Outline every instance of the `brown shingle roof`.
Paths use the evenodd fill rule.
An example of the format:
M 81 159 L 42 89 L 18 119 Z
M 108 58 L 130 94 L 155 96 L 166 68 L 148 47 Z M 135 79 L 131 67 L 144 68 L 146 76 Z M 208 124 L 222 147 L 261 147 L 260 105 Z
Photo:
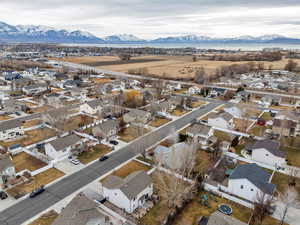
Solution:
M 48 143 L 50 144 L 58 151 L 60 151 L 72 145 L 76 144 L 81 141 L 81 138 L 79 136 L 72 134 L 74 135 L 63 136 L 65 137 L 58 138 Z

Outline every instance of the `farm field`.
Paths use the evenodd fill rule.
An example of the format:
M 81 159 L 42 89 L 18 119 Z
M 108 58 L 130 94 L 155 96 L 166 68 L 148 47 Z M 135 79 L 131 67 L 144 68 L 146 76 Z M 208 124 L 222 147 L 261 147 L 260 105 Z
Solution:
M 203 66 L 209 74 L 215 72 L 216 68 L 226 65 L 229 65 L 234 63 L 238 64 L 242 63 L 246 63 L 248 61 L 241 62 L 221 61 L 199 60 L 196 62 L 192 62 L 192 56 L 169 56 L 161 55 L 157 56 L 153 55 L 146 56 L 134 57 L 129 61 L 122 61 L 116 56 L 105 56 L 83 57 L 69 57 L 61 59 L 55 59 L 76 63 L 80 63 L 93 66 L 104 69 L 115 71 L 124 72 L 128 72 L 128 70 L 135 69 L 146 68 L 150 74 L 154 74 L 158 76 L 176 79 L 181 78 L 189 79 L 194 77 L 194 73 L 196 69 Z M 267 68 L 271 64 L 274 69 L 283 69 L 288 60 L 289 59 L 281 59 L 283 60 L 272 62 L 268 62 L 262 61 Z M 296 63 L 300 64 L 300 60 L 295 59 Z

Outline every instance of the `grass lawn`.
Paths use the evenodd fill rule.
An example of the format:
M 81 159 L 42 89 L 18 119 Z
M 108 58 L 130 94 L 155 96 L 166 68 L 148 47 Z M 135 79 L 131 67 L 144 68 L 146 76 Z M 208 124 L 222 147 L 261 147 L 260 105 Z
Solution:
M 181 109 L 175 109 L 172 113 L 171 111 L 171 115 L 180 117 L 181 116 L 187 113 L 188 111 Z
M 199 173 L 203 172 L 207 170 L 211 164 L 210 155 L 211 154 L 207 152 L 202 150 L 198 150 L 196 153 L 195 172 L 196 170 Z
M 103 144 L 98 144 L 92 148 L 92 151 L 82 152 L 78 157 L 81 163 L 86 164 L 103 156 L 109 152 L 111 151 L 111 149 L 110 147 Z
M 6 120 L 11 119 L 11 117 L 7 115 L 0 115 L 0 121 L 2 121 Z
M 232 140 L 231 135 L 225 132 L 217 130 L 214 130 L 214 136 L 215 136 L 221 141 L 226 141 L 231 142 Z
M 255 125 L 254 127 L 250 129 L 249 133 L 252 135 L 259 136 L 263 136 L 265 131 L 267 128 L 266 126 L 261 126 Z
M 252 121 L 250 120 L 242 119 L 234 118 L 234 124 L 235 130 L 241 131 L 242 132 L 246 132 L 246 129 L 251 125 Z
M 263 119 L 266 121 L 272 120 L 273 119 L 270 113 L 268 112 L 264 112 L 261 117 Z
M 42 123 L 42 121 L 37 119 L 33 120 L 32 120 L 24 122 L 23 125 L 24 128 L 28 128 L 31 127 L 36 126 Z
M 191 106 L 193 107 L 191 108 L 197 108 L 201 106 L 206 104 L 207 103 L 202 101 L 198 101 L 196 102 L 192 102 Z
M 35 189 L 41 186 L 41 185 L 45 185 L 50 183 L 63 176 L 65 174 L 59 170 L 54 168 L 51 168 L 47 170 L 33 177 L 32 176 L 32 181 L 28 183 L 24 183 L 16 186 L 6 191 L 12 196 L 15 196 L 21 193 L 25 195 L 26 194 L 31 192 Z
M 240 140 L 238 145 L 234 147 L 235 153 L 241 155 L 241 151 L 249 144 L 254 143 L 254 140 L 247 138 L 243 137 L 245 138 L 243 138 Z
M 151 169 L 152 168 L 148 166 L 134 160 L 132 160 L 132 161 L 125 165 L 119 169 L 113 172 L 112 175 L 117 176 L 123 178 L 127 177 L 130 174 L 136 171 L 142 171 L 140 170 L 147 171 Z
M 36 158 L 24 152 L 22 152 L 12 157 L 16 172 L 19 172 L 25 169 L 27 169 L 30 171 L 34 171 L 43 167 L 47 165 L 47 164 Z
M 300 167 L 300 154 L 299 150 L 300 142 L 300 137 L 291 137 L 287 138 L 282 138 L 281 141 L 281 150 L 286 151 L 289 164 L 293 166 Z
M 138 134 L 138 132 L 137 127 L 133 126 L 130 126 L 124 129 L 118 134 L 119 138 L 117 138 L 125 142 L 130 142 L 134 140 L 139 137 Z M 144 129 L 144 134 L 148 133 L 149 131 L 148 129 Z
M 28 131 L 25 131 L 25 136 L 21 138 L 14 140 L 6 142 L 1 141 L 0 144 L 1 145 L 5 147 L 8 147 L 15 144 L 19 144 L 22 146 L 26 146 L 42 141 L 55 136 L 56 134 L 55 130 L 46 127 L 44 128 L 40 128 Z
M 76 115 L 78 116 L 74 116 L 70 118 L 69 117 L 68 123 L 64 126 L 64 130 L 67 131 L 75 130 L 76 129 L 82 126 L 88 125 L 88 124 L 92 123 L 94 119 L 91 117 L 84 115 Z
M 43 105 L 45 106 L 35 108 L 31 108 L 30 111 L 33 113 L 38 113 L 45 112 L 51 109 L 54 109 L 52 107 L 48 105 Z
M 288 185 L 290 177 L 287 175 L 277 172 L 273 175 L 272 182 L 274 184 L 276 184 L 276 190 L 281 193 L 285 193 L 284 192 L 288 187 Z M 298 195 L 298 200 L 300 200 L 300 179 L 296 179 L 296 192 L 297 190 L 299 197 Z
M 154 118 L 156 119 L 152 121 L 149 125 L 155 127 L 159 127 L 171 121 L 171 120 L 163 118 Z
M 28 225 L 51 225 L 58 216 L 59 214 L 55 211 L 53 210 L 49 212 L 42 215 L 42 216 L 35 220 L 31 223 Z

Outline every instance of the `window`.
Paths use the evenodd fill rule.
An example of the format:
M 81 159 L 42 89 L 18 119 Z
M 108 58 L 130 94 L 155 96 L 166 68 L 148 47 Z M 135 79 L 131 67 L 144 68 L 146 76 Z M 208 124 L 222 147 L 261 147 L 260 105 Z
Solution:
M 241 189 L 245 188 L 243 187 L 245 186 L 241 185 Z
M 266 156 L 269 156 L 269 154 L 266 154 Z
M 117 195 L 117 193 L 113 193 L 116 195 Z
M 254 191 L 252 188 L 251 191 Z

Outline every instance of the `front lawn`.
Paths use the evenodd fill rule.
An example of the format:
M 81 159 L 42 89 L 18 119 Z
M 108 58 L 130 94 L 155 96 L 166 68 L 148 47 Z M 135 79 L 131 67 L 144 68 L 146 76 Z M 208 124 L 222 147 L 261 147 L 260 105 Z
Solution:
M 134 140 L 139 137 L 138 130 L 139 129 L 135 126 L 130 126 L 124 129 L 120 132 L 119 133 L 118 135 L 120 140 L 126 142 L 130 142 Z M 143 130 L 143 134 L 145 134 L 149 132 L 149 130 L 144 128 Z
M 152 168 L 148 166 L 137 161 L 133 160 L 132 161 L 125 165 L 119 169 L 113 172 L 112 175 L 117 176 L 123 178 L 127 177 L 130 174 L 137 171 L 141 171 L 142 170 L 147 172 L 148 171 Z
M 15 168 L 15 169 L 17 173 L 26 169 L 30 171 L 34 171 L 39 169 L 47 165 L 47 164 L 36 158 L 24 152 L 22 152 L 12 157 Z
M 105 155 L 111 151 L 111 149 L 110 147 L 103 144 L 99 144 L 95 146 L 89 151 L 86 151 L 81 153 L 78 155 L 78 159 L 81 163 L 86 164 L 99 158 Z
M 33 120 L 32 120 L 24 122 L 23 125 L 24 128 L 28 128 L 31 127 L 36 126 L 42 123 L 42 121 L 37 119 Z
M 300 154 L 299 150 L 300 142 L 300 138 L 299 136 L 297 137 L 285 137 L 281 139 L 281 150 L 285 151 L 287 154 L 288 163 L 293 166 L 300 167 Z
M 182 116 L 188 112 L 189 111 L 187 111 L 183 109 L 175 109 L 172 113 L 171 111 L 171 115 L 179 117 Z
M 46 185 L 50 183 L 63 176 L 64 176 L 64 173 L 59 170 L 54 168 L 51 168 L 37 175 L 32 177 L 30 181 L 22 184 L 20 184 L 6 191 L 12 196 L 23 195 L 23 196 L 31 192 L 35 189 L 43 185 Z
M 0 121 L 2 121 L 6 120 L 11 119 L 11 117 L 7 115 L 0 115 Z
M 159 127 L 171 121 L 171 120 L 163 118 L 154 118 L 156 119 L 152 121 L 149 125 L 153 127 Z
M 203 105 L 206 105 L 206 102 L 200 101 L 196 101 L 198 102 L 192 102 L 191 106 L 193 107 L 191 108 L 197 108 Z
M 51 225 L 58 216 L 59 215 L 56 211 L 52 210 L 51 211 L 44 214 L 42 216 L 35 220 L 31 223 L 28 225 Z
M 268 112 L 264 112 L 261 117 L 263 119 L 266 121 L 272 120 L 273 119 L 270 113 Z
M 197 173 L 202 173 L 206 171 L 211 166 L 212 166 L 211 158 L 211 154 L 207 152 L 202 150 L 198 150 L 196 153 L 196 155 L 195 168 L 194 168 Z

